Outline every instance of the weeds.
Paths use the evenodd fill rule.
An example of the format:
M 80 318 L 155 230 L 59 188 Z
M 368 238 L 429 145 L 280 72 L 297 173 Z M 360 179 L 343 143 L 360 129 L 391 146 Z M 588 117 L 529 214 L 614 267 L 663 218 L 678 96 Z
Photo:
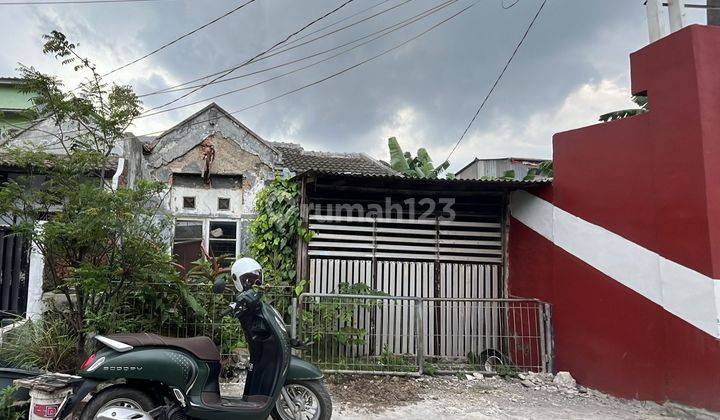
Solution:
M 0 360 L 13 367 L 26 368 L 34 368 L 51 371 L 62 372 L 73 372 L 78 365 L 77 346 L 78 338 L 73 330 L 64 319 L 54 313 L 46 313 L 43 319 L 38 321 L 29 320 L 6 333 L 0 346 Z
M 27 420 L 27 411 L 16 408 L 13 396 L 17 389 L 17 387 L 8 387 L 0 391 L 0 419 L 5 420 Z

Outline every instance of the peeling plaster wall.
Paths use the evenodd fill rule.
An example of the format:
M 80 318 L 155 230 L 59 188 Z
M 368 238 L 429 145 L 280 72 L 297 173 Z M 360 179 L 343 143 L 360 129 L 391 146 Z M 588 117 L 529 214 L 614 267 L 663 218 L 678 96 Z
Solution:
M 209 137 L 217 137 L 218 134 L 228 140 L 235 143 L 242 150 L 257 157 L 263 164 L 270 168 L 274 168 L 279 161 L 279 153 L 244 127 L 223 114 L 219 109 L 211 107 L 189 119 L 160 138 L 153 152 L 148 158 L 148 163 L 153 171 L 163 168 L 172 162 L 185 155 L 202 141 Z M 163 175 L 162 171 L 157 175 Z
M 202 174 L 204 166 L 203 148 L 202 143 L 214 148 L 215 156 L 211 166 L 211 175 L 240 175 L 250 172 L 256 172 L 265 168 L 271 168 L 260 157 L 243 149 L 234 141 L 219 133 L 214 133 L 202 139 L 193 147 L 180 156 L 154 171 L 158 179 L 165 180 L 174 173 L 193 174 Z
M 280 158 L 279 152 L 270 146 L 240 124 L 222 115 L 221 111 L 211 108 L 198 114 L 161 137 L 152 153 L 145 157 L 147 176 L 168 183 L 170 189 L 163 206 L 164 210 L 178 218 L 240 220 L 239 248 L 242 255 L 247 252 L 249 222 L 255 217 L 255 202 L 258 194 L 273 177 Z M 204 184 L 203 175 L 206 165 L 206 155 L 211 147 L 214 156 L 210 165 L 210 184 Z M 214 181 L 221 177 L 237 177 L 242 180 L 236 187 Z M 195 196 L 195 209 L 183 209 L 183 196 Z M 218 211 L 219 197 L 230 198 L 230 211 Z M 180 176 L 192 180 L 196 175 L 198 180 L 182 183 L 173 181 Z M 216 117 L 214 124 L 204 121 Z M 167 235 L 172 238 L 172 231 Z
M 171 197 L 168 203 L 168 209 L 175 214 L 188 213 L 182 207 L 182 193 L 196 197 L 196 211 L 190 211 L 194 214 L 214 217 L 217 212 L 217 199 L 222 196 L 230 198 L 232 215 L 239 218 L 243 215 L 254 213 L 254 205 L 257 194 L 273 176 L 274 172 L 272 167 L 268 165 L 258 156 L 241 149 L 237 143 L 216 132 L 205 139 L 176 159 L 153 171 L 153 177 L 167 182 L 172 186 Z M 206 187 L 189 189 L 172 185 L 172 174 L 191 174 L 201 177 L 204 169 L 203 147 L 200 143 L 213 146 L 216 155 L 211 165 L 210 176 L 211 184 Z M 224 189 L 217 190 L 212 185 L 212 175 L 235 176 L 242 176 L 242 188 Z

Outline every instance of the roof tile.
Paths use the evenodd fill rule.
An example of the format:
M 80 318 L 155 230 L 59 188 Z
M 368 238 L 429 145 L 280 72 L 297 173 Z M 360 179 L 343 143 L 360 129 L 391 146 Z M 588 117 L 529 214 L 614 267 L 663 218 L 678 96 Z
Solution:
M 342 174 L 371 175 L 382 175 L 397 176 L 399 174 L 387 165 L 363 153 L 339 153 L 308 151 L 304 150 L 299 144 L 291 143 L 273 142 L 272 145 L 281 152 L 282 158 L 282 165 L 295 172 L 300 173 L 310 171 L 324 171 Z

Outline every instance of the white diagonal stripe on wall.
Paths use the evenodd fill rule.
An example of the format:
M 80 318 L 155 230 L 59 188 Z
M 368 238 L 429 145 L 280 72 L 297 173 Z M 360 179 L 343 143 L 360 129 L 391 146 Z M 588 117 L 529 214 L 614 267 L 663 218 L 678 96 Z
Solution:
M 524 191 L 517 191 L 512 194 L 510 208 L 513 217 L 564 250 L 606 275 L 661 306 L 667 311 L 716 338 L 720 338 L 719 318 L 720 298 L 720 282 L 666 258 L 644 247 L 608 230 L 569 213 L 538 197 Z

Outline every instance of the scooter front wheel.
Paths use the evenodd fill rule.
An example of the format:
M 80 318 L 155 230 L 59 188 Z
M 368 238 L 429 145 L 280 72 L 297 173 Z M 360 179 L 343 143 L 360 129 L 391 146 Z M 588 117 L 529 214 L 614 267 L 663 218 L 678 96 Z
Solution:
M 321 380 L 314 380 L 312 381 L 293 381 L 285 384 L 281 393 L 271 414 L 272 418 L 276 420 L 329 420 L 332 415 L 332 402 L 329 394 L 324 384 Z
M 153 420 L 149 413 L 154 408 L 154 404 L 151 398 L 145 393 L 139 390 L 123 386 L 113 386 L 102 391 L 94 396 L 88 403 L 82 412 L 80 420 L 117 420 L 122 419 Z

